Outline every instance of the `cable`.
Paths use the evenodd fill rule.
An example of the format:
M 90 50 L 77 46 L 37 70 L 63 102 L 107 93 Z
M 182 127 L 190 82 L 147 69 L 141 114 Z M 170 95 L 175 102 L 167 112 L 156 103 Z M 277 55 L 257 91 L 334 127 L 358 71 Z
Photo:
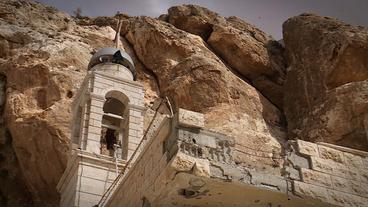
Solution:
M 155 111 L 154 115 L 149 125 L 136 149 L 133 153 L 128 161 L 119 174 L 107 190 L 102 196 L 99 202 L 93 207 L 98 207 L 104 205 L 107 199 L 111 193 L 113 188 L 115 188 L 115 187 L 120 179 L 125 173 L 129 165 L 130 165 L 139 149 L 146 137 L 158 113 L 158 109 L 159 109 L 163 102 L 161 98 L 160 104 Z

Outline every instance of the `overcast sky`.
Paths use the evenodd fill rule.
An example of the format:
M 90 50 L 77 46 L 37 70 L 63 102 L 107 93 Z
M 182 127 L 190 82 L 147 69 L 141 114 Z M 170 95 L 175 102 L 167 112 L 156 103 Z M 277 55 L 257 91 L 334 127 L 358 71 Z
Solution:
M 37 0 L 67 12 L 70 13 L 80 6 L 83 15 L 92 16 L 110 16 L 115 15 L 117 11 L 130 15 L 143 15 L 155 17 L 167 12 L 168 8 L 175 5 L 188 4 L 197 4 L 208 8 L 218 13 L 223 16 L 237 16 L 258 27 L 272 36 L 276 39 L 282 39 L 282 23 L 288 18 L 306 12 L 311 12 L 326 16 L 334 17 L 342 20 L 350 24 L 368 27 L 368 0 L 199 0 L 195 1 L 191 0 Z

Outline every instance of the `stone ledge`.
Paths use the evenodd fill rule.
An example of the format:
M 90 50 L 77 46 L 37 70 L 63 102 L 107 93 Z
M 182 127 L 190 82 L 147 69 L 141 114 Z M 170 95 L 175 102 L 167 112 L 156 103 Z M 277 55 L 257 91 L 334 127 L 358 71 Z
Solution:
M 178 122 L 179 125 L 184 127 L 199 128 L 204 128 L 204 115 L 200 113 L 187 110 L 180 108 L 178 111 L 178 113 L 176 115 Z
M 109 79 L 114 81 L 118 81 L 120 83 L 124 83 L 130 85 L 134 87 L 138 87 L 142 88 L 144 86 L 140 83 L 135 81 L 122 78 L 113 76 L 108 74 L 96 71 L 92 71 L 90 72 L 93 76 L 97 77 L 99 76 L 105 78 L 105 79 Z
M 327 174 L 315 171 L 308 169 L 303 168 L 301 169 L 302 181 L 309 184 L 317 185 L 323 187 L 327 187 L 332 188 L 331 176 Z
M 344 152 L 350 153 L 351 154 L 358 155 L 364 157 L 368 157 L 368 152 L 354 149 L 341 146 L 331 144 L 322 142 L 317 142 L 318 145 L 322 145 L 328 147 Z
M 318 157 L 319 155 L 318 148 L 317 144 L 300 140 L 297 140 L 297 146 L 300 153 L 304 155 L 313 156 Z

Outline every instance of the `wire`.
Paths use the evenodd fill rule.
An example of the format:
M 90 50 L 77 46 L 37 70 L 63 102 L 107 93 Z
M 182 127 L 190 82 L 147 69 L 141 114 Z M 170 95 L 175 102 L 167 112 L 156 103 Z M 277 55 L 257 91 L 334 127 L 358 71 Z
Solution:
M 105 204 L 106 201 L 108 197 L 111 194 L 113 187 L 114 189 L 120 179 L 125 173 L 129 165 L 130 165 L 139 149 L 146 137 L 158 113 L 158 109 L 159 109 L 163 102 L 161 98 L 161 101 L 159 105 L 155 111 L 154 115 L 141 140 L 136 149 L 133 153 L 128 161 L 119 174 L 107 190 L 102 196 L 97 205 L 93 206 L 96 207 L 98 207 L 104 204 Z
M 170 102 L 170 101 L 166 95 L 165 98 L 169 108 L 171 115 L 170 113 L 170 117 L 171 119 L 174 115 L 171 103 Z

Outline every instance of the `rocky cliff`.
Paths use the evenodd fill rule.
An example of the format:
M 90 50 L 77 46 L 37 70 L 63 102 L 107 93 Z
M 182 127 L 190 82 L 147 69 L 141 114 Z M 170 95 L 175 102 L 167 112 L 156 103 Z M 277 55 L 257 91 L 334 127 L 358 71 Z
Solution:
M 59 196 L 55 187 L 65 168 L 68 156 L 70 105 L 85 74 L 90 56 L 100 47 L 111 46 L 118 17 L 124 21 L 121 33 L 122 44 L 133 59 L 138 71 L 138 79 L 145 87 L 145 104 L 148 109 L 157 97 L 169 96 L 175 106 L 204 113 L 206 120 L 206 128 L 227 134 L 234 138 L 236 149 L 251 156 L 236 156 L 236 164 L 274 174 L 280 174 L 282 163 L 278 158 L 282 153 L 286 139 L 302 139 L 312 141 L 322 141 L 360 149 L 367 150 L 368 100 L 367 88 L 368 66 L 368 29 L 348 25 L 337 20 L 310 14 L 305 14 L 291 18 L 284 23 L 284 45 L 250 24 L 236 17 L 223 17 L 202 7 L 190 5 L 172 7 L 160 18 L 119 16 L 76 19 L 54 9 L 37 3 L 17 0 L 0 1 L 0 82 L 1 96 L 0 183 L 6 185 L 0 185 L 0 206 L 57 206 Z M 147 113 L 147 120 L 151 113 Z

